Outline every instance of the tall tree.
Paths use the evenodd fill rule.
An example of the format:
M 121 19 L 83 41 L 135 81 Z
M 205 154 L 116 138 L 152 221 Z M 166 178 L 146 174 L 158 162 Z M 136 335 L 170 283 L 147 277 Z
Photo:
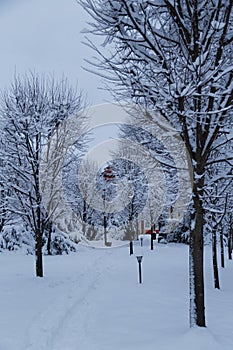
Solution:
M 224 162 L 227 153 L 224 147 L 220 148 L 216 147 L 211 153 L 206 170 L 206 180 L 207 184 L 205 187 L 205 194 L 204 198 L 206 229 L 211 232 L 212 240 L 212 252 L 213 270 L 214 284 L 215 288 L 221 289 L 220 288 L 217 247 L 218 237 L 220 238 L 221 258 L 221 264 L 224 268 L 224 251 L 222 223 L 230 203 L 228 198 L 231 192 L 232 180 L 232 168 L 228 162 Z M 232 145 L 228 141 L 229 150 Z
M 232 56 L 233 34 L 233 21 L 232 0 L 168 0 L 143 1 L 127 0 L 79 0 L 86 11 L 90 13 L 94 20 L 89 30 L 92 34 L 103 35 L 105 47 L 110 44 L 110 49 L 105 51 L 99 49 L 88 40 L 88 44 L 99 54 L 97 61 L 92 62 L 98 69 L 100 74 L 115 82 L 115 93 L 122 97 L 132 99 L 136 102 L 157 111 L 173 125 L 181 134 L 191 160 L 190 172 L 193 179 L 193 186 L 190 237 L 190 325 L 206 326 L 205 307 L 203 261 L 203 240 L 204 210 L 203 201 L 205 182 L 205 173 L 210 153 L 215 144 L 223 133 L 227 132 L 232 125 L 233 76 Z
M 11 172 L 11 177 L 8 184 L 11 194 L 8 205 L 11 211 L 20 216 L 25 225 L 29 226 L 35 237 L 36 267 L 36 276 L 43 277 L 43 265 L 42 258 L 43 236 L 49 219 L 43 205 L 40 181 L 40 165 L 43 146 L 45 145 L 49 138 L 62 121 L 77 112 L 82 108 L 82 96 L 75 91 L 70 87 L 65 79 L 60 82 L 56 82 L 52 79 L 41 77 L 35 74 L 31 74 L 22 78 L 16 77 L 9 89 L 4 92 L 1 101 L 1 118 L 5 142 L 5 151 L 3 155 Z
M 89 240 L 95 239 L 96 233 L 94 229 L 95 219 L 93 216 L 94 209 L 93 207 L 94 203 L 94 199 L 97 191 L 95 187 L 92 182 L 93 175 L 98 173 L 98 165 L 92 160 L 88 159 L 81 159 L 81 152 L 84 142 L 82 139 L 82 144 L 79 145 L 79 152 L 70 152 L 69 157 L 67 157 L 66 163 L 64 167 L 64 172 L 65 174 L 63 184 L 64 182 L 64 189 L 68 202 L 79 219 L 81 223 L 81 229 L 83 237 L 85 237 Z

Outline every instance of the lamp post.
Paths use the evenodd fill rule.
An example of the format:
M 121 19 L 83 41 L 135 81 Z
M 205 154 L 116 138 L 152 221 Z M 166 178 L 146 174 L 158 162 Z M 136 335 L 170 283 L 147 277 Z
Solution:
M 141 285 L 142 281 L 142 273 L 141 264 L 143 256 L 136 256 L 139 266 L 139 282 Z

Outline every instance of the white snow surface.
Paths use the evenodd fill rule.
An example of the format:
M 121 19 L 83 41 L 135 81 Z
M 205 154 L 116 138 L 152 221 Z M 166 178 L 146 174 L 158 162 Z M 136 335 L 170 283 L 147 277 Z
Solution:
M 205 258 L 206 262 L 206 304 L 207 328 L 189 328 L 188 267 L 188 246 L 177 244 L 155 244 L 154 250 L 150 251 L 148 243 L 142 248 L 136 242 L 135 255 L 129 256 L 128 246 L 109 249 L 98 249 L 79 246 L 78 252 L 69 255 L 44 257 L 45 278 L 34 278 L 34 257 L 19 252 L 0 253 L 0 278 L 1 282 L 0 295 L 0 350 L 155 350 L 187 349 L 192 350 L 233 350 L 233 262 L 227 262 L 227 267 L 221 271 L 222 291 L 214 290 L 212 280 L 211 255 L 210 247 L 206 248 Z M 143 283 L 138 284 L 138 266 L 136 255 L 143 255 L 142 267 Z

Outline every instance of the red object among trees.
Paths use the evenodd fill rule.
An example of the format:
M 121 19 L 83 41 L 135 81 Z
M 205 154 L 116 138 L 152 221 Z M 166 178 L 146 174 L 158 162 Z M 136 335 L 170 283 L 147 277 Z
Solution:
M 151 229 L 147 230 L 146 229 L 145 234 L 151 234 L 152 233 Z
M 154 233 L 158 234 L 159 233 L 159 229 L 151 230 L 153 229 L 149 229 L 147 230 L 146 230 L 145 234 L 151 234 L 151 232 Z
M 103 176 L 104 180 L 108 181 L 114 179 L 115 177 L 114 173 L 113 172 L 111 167 L 109 166 L 108 166 L 104 169 Z
M 150 234 L 152 236 L 152 240 L 155 240 L 156 238 L 157 229 L 156 231 L 154 231 L 151 229 L 148 230 L 147 231 L 146 229 L 145 234 Z

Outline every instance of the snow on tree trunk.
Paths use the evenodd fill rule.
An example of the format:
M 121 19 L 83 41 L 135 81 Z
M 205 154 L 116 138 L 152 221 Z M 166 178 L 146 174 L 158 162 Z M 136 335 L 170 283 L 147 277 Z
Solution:
M 218 266 L 217 249 L 217 228 L 214 224 L 213 228 L 212 237 L 212 259 L 213 263 L 214 279 L 214 287 L 218 289 L 220 289 L 219 275 L 218 270 Z
M 191 219 L 190 242 L 190 306 L 190 325 L 192 326 L 197 325 L 205 328 L 205 310 L 204 287 L 203 260 L 203 251 L 204 247 L 203 240 L 203 227 L 204 211 L 198 198 L 194 199 L 193 209 L 191 213 Z

